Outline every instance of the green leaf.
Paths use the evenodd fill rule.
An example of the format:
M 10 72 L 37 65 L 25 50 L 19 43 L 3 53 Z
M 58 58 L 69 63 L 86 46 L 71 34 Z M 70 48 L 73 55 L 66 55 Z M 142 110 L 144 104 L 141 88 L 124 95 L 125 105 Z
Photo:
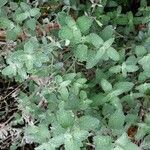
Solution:
M 67 87 L 63 87 L 59 89 L 59 93 L 61 94 L 61 97 L 63 101 L 67 101 L 69 96 L 69 93 Z
M 89 49 L 88 52 L 87 56 L 86 69 L 89 69 L 93 67 L 97 64 L 97 60 L 95 60 L 96 55 L 96 51 L 92 50 Z
M 120 110 L 116 110 L 115 113 L 112 114 L 109 119 L 108 124 L 110 128 L 117 129 L 122 129 L 125 121 L 125 117 L 122 111 Z
M 99 49 L 95 54 L 95 51 L 87 51 L 89 52 L 88 55 L 87 61 L 86 68 L 89 69 L 93 67 L 98 63 L 105 53 L 107 49 L 111 46 L 114 40 L 114 38 L 112 38 L 103 43 L 103 46 L 99 48 Z
M 28 140 L 31 141 L 36 142 L 41 144 L 47 141 L 47 139 L 51 138 L 50 137 L 50 133 L 47 126 L 45 124 L 41 124 L 38 126 L 32 125 L 27 127 L 26 129 L 25 127 L 25 137 L 24 137 L 28 142 Z
M 135 72 L 140 68 L 138 66 L 134 65 L 127 65 L 126 68 L 127 72 Z
M 109 83 L 106 79 L 102 79 L 101 82 L 102 89 L 106 92 L 108 92 L 112 90 L 112 86 L 110 82 Z
M 105 41 L 106 41 L 113 37 L 114 30 L 112 26 L 113 25 L 110 25 L 106 27 L 102 30 L 101 35 L 102 39 Z
M 63 144 L 64 142 L 64 133 L 63 135 L 59 134 L 61 135 L 52 138 L 46 143 L 41 143 L 43 144 L 35 148 L 35 150 L 56 150 L 56 148 L 57 148 Z
M 31 9 L 29 5 L 27 4 L 28 3 L 22 2 L 21 1 L 20 6 L 23 11 L 29 11 Z
M 141 93 L 145 93 L 150 90 L 150 83 L 145 83 L 143 84 L 142 84 L 136 87 L 136 89 L 140 91 Z
M 29 17 L 29 13 L 28 12 L 24 12 L 24 13 L 17 14 L 16 17 L 16 21 L 19 23 L 23 23 L 21 22 L 25 20 Z
M 107 49 L 107 54 L 109 57 L 110 58 L 115 61 L 119 61 L 120 57 L 119 53 L 112 47 L 111 47 Z
M 30 18 L 32 19 L 27 20 L 26 24 L 29 29 L 34 30 L 35 30 L 36 26 L 36 20 L 34 18 Z
M 135 136 L 137 140 L 138 140 L 142 139 L 145 135 L 149 135 L 150 133 L 150 128 L 149 124 L 143 123 L 138 123 L 138 125 L 139 127 L 137 132 Z
M 76 140 L 74 140 L 73 136 L 70 134 L 65 134 L 64 137 L 64 144 L 65 150 L 80 150 L 80 146 Z
M 94 52 L 91 51 L 91 54 L 88 56 L 92 57 L 86 60 L 88 60 L 86 68 L 89 69 L 93 67 L 98 63 L 105 53 L 107 49 L 111 46 L 114 41 L 114 38 L 112 38 L 103 43 L 103 46 L 99 48 L 99 50 L 95 53 L 97 54 L 93 54 L 96 52 L 92 51 Z
M 100 36 L 94 33 L 90 33 L 90 34 L 86 36 L 86 42 L 93 44 L 97 49 L 101 47 L 99 46 L 102 46 L 104 42 Z
M 9 2 L 9 3 L 11 10 L 16 10 L 18 8 L 18 4 L 14 2 Z
M 82 33 L 84 33 L 89 30 L 92 24 L 92 19 L 87 16 L 82 16 L 78 18 L 77 21 L 78 22 L 76 22 L 80 29 Z
M 18 75 L 24 80 L 28 78 L 27 74 L 24 68 L 18 68 Z
M 63 128 L 67 128 L 73 126 L 74 122 L 74 115 L 72 111 L 69 111 L 62 110 L 58 111 L 57 115 L 57 119 L 60 124 Z
M 32 42 L 29 41 L 25 43 L 24 46 L 24 51 L 29 54 L 33 54 L 34 50 L 34 46 Z
M 71 81 L 69 80 L 67 80 L 60 83 L 60 85 L 61 88 L 68 87 L 66 86 L 70 85 Z
M 35 16 L 40 14 L 40 9 L 38 8 L 34 8 L 29 11 L 31 17 L 35 17 Z
M 76 76 L 78 74 L 74 73 L 69 73 L 64 75 L 64 80 L 68 80 L 72 81 Z
M 104 42 L 103 47 L 105 49 L 111 48 L 110 47 L 113 43 L 114 42 L 114 38 L 112 38 L 108 39 L 108 40 Z
M 64 27 L 63 26 L 59 32 L 59 37 L 62 39 L 66 40 L 70 40 L 71 41 L 73 37 L 73 33 L 71 29 L 69 27 L 65 26 Z
M 94 139 L 95 150 L 112 150 L 113 146 L 112 144 L 112 140 L 110 136 L 104 136 L 96 135 L 98 136 L 94 136 L 93 141 Z
M 116 97 L 120 95 L 124 92 L 122 90 L 118 89 L 113 91 L 108 94 L 106 94 L 108 95 L 104 97 L 101 101 L 101 105 L 107 102 L 115 101 L 113 100 L 118 98 Z
M 137 145 L 131 142 L 128 138 L 127 134 L 125 133 L 123 134 L 122 135 L 119 139 L 118 138 L 115 142 L 115 146 L 116 145 L 118 146 L 113 150 L 140 150 Z
M 80 150 L 81 147 L 83 147 L 83 145 L 82 141 L 86 139 L 87 138 L 89 133 L 88 132 L 84 130 L 80 130 L 79 128 L 75 128 L 72 133 L 65 133 L 64 136 L 64 141 L 65 149 L 68 150 Z
M 87 46 L 83 44 L 79 44 L 77 47 L 77 49 L 75 51 L 75 56 L 78 60 L 82 62 L 87 60 L 87 55 L 88 47 Z
M 0 3 L 0 8 L 4 6 L 8 1 L 9 0 L 1 0 Z
M 138 56 L 142 56 L 146 54 L 147 52 L 147 51 L 144 46 L 140 45 L 138 46 L 136 46 L 135 49 L 135 54 Z
M 76 23 L 74 19 L 70 16 L 66 16 L 65 18 L 65 22 L 68 27 L 73 28 L 77 28 L 76 25 Z
M 149 66 L 150 58 L 150 54 L 149 54 L 145 56 L 141 59 L 140 59 L 138 63 L 143 66 L 141 67 L 145 70 L 150 70 L 150 64 Z
M 16 68 L 16 66 L 14 65 L 10 65 L 8 66 L 2 70 L 2 74 L 5 75 L 10 76 L 8 75 L 12 75 L 15 76 L 17 71 Z
M 58 21 L 61 26 L 65 26 L 66 24 L 66 18 L 67 14 L 64 12 L 59 12 L 57 16 L 57 19 Z
M 78 83 L 82 85 L 86 83 L 87 81 L 87 79 L 85 78 L 80 78 L 76 80 L 76 83 Z
M 89 116 L 83 116 L 79 118 L 79 125 L 82 131 L 83 130 L 88 130 L 86 131 L 94 130 L 100 127 L 100 121 L 96 118 Z
M 118 89 L 123 91 L 121 92 L 127 92 L 131 90 L 134 86 L 134 83 L 130 82 L 126 82 L 128 81 L 124 82 L 119 82 L 114 85 L 114 89 Z
M 113 73 L 120 73 L 121 71 L 121 66 L 119 64 L 118 66 L 114 66 L 110 68 L 109 69 L 110 72 Z
M 17 39 L 18 36 L 21 32 L 21 28 L 19 26 L 15 26 L 13 29 L 9 30 L 6 31 L 6 35 L 8 39 L 13 40 Z
M 28 70 L 32 70 L 33 68 L 34 61 L 34 57 L 31 55 L 24 55 L 25 63 L 26 66 Z
M 76 44 L 79 43 L 81 43 L 81 38 L 82 38 L 80 30 L 75 27 L 73 29 L 72 27 L 73 37 L 72 42 Z
M 95 94 L 91 96 L 93 97 L 89 98 L 93 101 L 91 105 L 94 107 L 96 107 L 101 105 L 105 102 L 103 101 L 104 97 L 104 94 L 102 93 L 98 93 L 100 94 Z
M 6 18 L 0 18 L 0 27 L 2 28 L 9 29 L 10 30 L 14 28 L 15 26 L 13 22 Z

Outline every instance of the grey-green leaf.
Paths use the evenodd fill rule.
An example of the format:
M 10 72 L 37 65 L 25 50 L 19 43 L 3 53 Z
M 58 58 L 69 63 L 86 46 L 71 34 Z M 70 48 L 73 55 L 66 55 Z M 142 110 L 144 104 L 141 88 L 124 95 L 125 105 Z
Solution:
M 102 89 L 106 92 L 108 92 L 112 90 L 112 86 L 110 82 L 109 83 L 106 79 L 102 79 L 101 82 Z
M 1 0 L 0 3 L 0 8 L 4 6 L 8 1 L 9 0 Z
M 86 36 L 86 42 L 93 44 L 97 49 L 100 48 L 100 45 L 101 47 L 104 42 L 100 36 L 94 33 L 90 33 L 90 34 Z
M 15 76 L 16 74 L 16 66 L 15 65 L 12 65 L 8 66 L 2 70 L 2 74 L 5 75 L 9 75 L 7 76 L 11 75 Z
M 29 13 L 28 12 L 24 12 L 24 13 L 17 14 L 16 17 L 16 21 L 20 23 L 25 20 L 29 17 Z
M 82 62 L 87 60 L 87 55 L 88 47 L 87 46 L 83 44 L 79 44 L 77 47 L 77 49 L 75 51 L 75 56 L 78 60 Z
M 121 66 L 119 65 L 115 66 L 114 66 L 109 69 L 110 72 L 113 73 L 117 73 L 121 72 Z
M 98 136 L 94 136 L 93 140 L 94 139 L 95 150 L 112 150 L 113 146 L 112 144 L 112 140 L 110 136 L 106 136 L 96 135 Z
M 88 131 L 97 129 L 100 125 L 100 121 L 98 119 L 91 116 L 83 116 L 79 118 L 79 125 L 82 130 L 87 130 Z
M 15 27 L 14 23 L 7 18 L 0 18 L 0 27 L 8 29 L 10 29 L 10 30 L 14 28 Z
M 90 17 L 86 16 L 82 16 L 78 18 L 77 21 L 78 22 L 76 22 L 82 33 L 84 33 L 89 30 L 92 24 L 92 19 Z
M 110 127 L 114 129 L 122 129 L 125 121 L 125 117 L 122 111 L 120 110 L 116 110 L 115 113 L 113 113 L 110 117 L 108 122 L 109 126 Z
M 119 61 L 120 57 L 119 53 L 112 47 L 111 47 L 107 49 L 107 53 L 108 57 L 115 61 Z
M 126 82 L 128 81 L 124 82 L 118 82 L 114 85 L 114 89 L 118 89 L 124 91 L 122 92 L 127 92 L 131 90 L 134 86 L 134 83 L 130 82 Z
M 67 40 L 65 39 L 71 40 L 73 37 L 73 32 L 72 31 L 69 27 L 65 26 L 64 27 L 63 26 L 59 32 L 59 37 L 62 39 Z
M 113 37 L 114 30 L 112 26 L 113 25 L 110 25 L 106 27 L 102 30 L 101 35 L 102 39 L 105 41 L 106 41 Z
M 36 20 L 34 18 L 30 18 L 32 19 L 27 20 L 26 24 L 29 29 L 34 30 L 35 30 L 36 26 Z
M 142 56 L 146 54 L 147 52 L 147 51 L 144 46 L 140 45 L 138 46 L 136 46 L 135 49 L 135 54 L 138 56 Z

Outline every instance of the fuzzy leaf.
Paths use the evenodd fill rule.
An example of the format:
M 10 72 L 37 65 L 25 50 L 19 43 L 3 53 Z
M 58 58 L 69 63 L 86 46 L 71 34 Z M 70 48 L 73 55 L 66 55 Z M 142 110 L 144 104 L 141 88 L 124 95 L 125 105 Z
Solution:
M 96 55 L 96 51 L 92 50 L 89 49 L 88 52 L 87 56 L 86 69 L 89 69 L 93 67 L 97 64 L 97 60 L 95 59 Z
M 1 0 L 0 3 L 0 8 L 4 6 L 8 1 L 9 0 Z
M 16 70 L 17 72 L 16 67 L 15 65 L 11 65 L 9 66 L 8 66 L 2 70 L 2 74 L 5 75 L 9 75 L 7 76 L 11 75 L 15 76 L 16 74 Z
M 141 59 L 140 59 L 138 63 L 143 66 L 141 67 L 145 70 L 150 70 L 150 64 L 149 66 L 150 58 L 150 54 L 149 54 L 145 56 Z
M 33 142 L 42 143 L 46 142 L 48 138 L 49 139 L 50 138 L 50 134 L 47 126 L 43 124 L 38 125 L 40 126 L 31 125 L 33 126 L 27 126 L 29 127 L 25 129 L 25 138 L 27 142 L 27 143 L 33 141 Z
M 73 33 L 71 29 L 69 27 L 65 26 L 64 27 L 63 26 L 59 32 L 59 37 L 62 39 L 68 40 L 66 39 L 71 40 L 73 37 Z
M 109 69 L 110 72 L 113 73 L 119 73 L 121 70 L 121 66 L 117 65 L 119 66 L 114 66 Z
M 77 21 L 78 22 L 76 22 L 80 29 L 82 33 L 86 33 L 84 32 L 88 31 L 92 24 L 92 19 L 87 16 L 82 16 L 78 18 Z
M 75 56 L 78 60 L 82 62 L 87 60 L 87 55 L 88 47 L 86 45 L 82 44 L 78 45 L 76 50 L 75 51 Z
M 15 26 L 13 22 L 6 18 L 0 18 L 0 27 L 8 29 L 10 29 L 10 30 L 14 28 Z
M 34 46 L 32 42 L 29 41 L 25 43 L 24 46 L 24 51 L 29 54 L 32 54 L 34 51 Z
M 109 119 L 108 123 L 110 128 L 117 129 L 122 129 L 124 124 L 125 118 L 125 117 L 122 111 L 120 110 L 116 110 L 115 113 L 112 114 Z
M 65 150 L 80 150 L 80 146 L 76 140 L 74 140 L 73 136 L 70 134 L 65 134 L 64 137 L 64 144 Z
M 97 49 L 100 48 L 100 45 L 101 47 L 104 42 L 100 36 L 94 33 L 90 33 L 90 34 L 86 36 L 86 42 L 93 44 Z
M 32 19 L 27 20 L 26 24 L 29 29 L 34 30 L 35 30 L 36 26 L 36 20 L 34 18 L 30 18 Z
M 16 20 L 19 24 L 20 23 L 25 20 L 29 17 L 29 13 L 27 12 L 23 12 L 25 13 L 21 13 L 16 15 Z
M 117 146 L 118 144 L 117 148 L 113 149 L 116 150 L 117 150 L 118 147 L 118 150 L 140 150 L 137 145 L 131 142 L 128 138 L 127 134 L 125 133 L 118 139 L 117 139 L 115 143 L 116 143 Z
M 102 30 L 101 36 L 104 41 L 106 41 L 113 37 L 114 30 L 112 26 L 110 25 L 106 27 Z
M 129 82 L 119 82 L 114 85 L 114 89 L 118 89 L 124 91 L 122 92 L 127 92 L 131 90 L 133 88 L 134 84 L 135 83 Z
M 134 65 L 127 65 L 126 68 L 127 72 L 135 72 L 140 68 L 138 66 Z
M 95 150 L 101 150 L 99 149 L 106 150 L 112 150 L 113 144 L 112 146 L 112 141 L 110 136 L 100 136 L 98 135 L 94 137 L 94 140 Z
M 135 54 L 138 56 L 142 56 L 146 54 L 147 51 L 144 46 L 140 45 L 138 46 L 136 46 L 135 50 Z
M 89 116 L 84 116 L 80 118 L 79 119 L 79 125 L 82 130 L 88 130 L 86 131 L 94 130 L 98 128 L 100 124 L 100 121 L 96 118 Z
M 150 90 L 150 83 L 145 83 L 143 84 L 142 84 L 136 87 L 136 89 L 140 91 L 142 93 L 144 93 Z
M 118 52 L 112 47 L 110 47 L 109 49 L 108 47 L 107 54 L 109 57 L 110 58 L 115 61 L 119 61 L 120 57 Z
M 60 110 L 57 114 L 57 119 L 61 126 L 65 128 L 67 128 L 73 126 L 74 122 L 74 115 L 72 111 L 70 111 Z
M 61 135 L 54 137 L 50 139 L 47 143 L 41 143 L 43 144 L 35 148 L 35 150 L 56 150 L 56 148 L 57 148 L 64 143 L 64 135 Z
M 40 14 L 40 9 L 38 8 L 34 8 L 29 11 L 31 17 L 35 17 L 36 15 Z
M 106 92 L 108 92 L 112 90 L 112 86 L 110 82 L 109 83 L 106 79 L 102 79 L 101 82 L 102 89 Z

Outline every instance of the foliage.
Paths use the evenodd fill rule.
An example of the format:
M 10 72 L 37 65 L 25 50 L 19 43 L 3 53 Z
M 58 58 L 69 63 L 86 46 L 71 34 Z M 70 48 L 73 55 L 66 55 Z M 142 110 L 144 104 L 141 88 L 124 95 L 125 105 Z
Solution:
M 23 135 L 23 140 L 12 144 L 17 146 L 21 146 L 27 143 L 35 143 L 35 150 L 54 150 L 63 148 L 67 150 L 76 150 L 92 148 L 98 150 L 129 150 L 148 149 L 149 144 L 150 124 L 150 114 L 148 109 L 150 106 L 150 64 L 150 27 L 150 8 L 146 0 L 141 0 L 140 6 L 136 13 L 128 9 L 128 1 L 115 1 L 111 0 L 95 1 L 94 0 L 83 2 L 70 0 L 58 1 L 47 1 L 46 4 L 50 9 L 46 18 L 41 18 L 42 14 L 42 7 L 45 3 L 41 1 L 35 5 L 23 2 L 15 2 L 6 0 L 2 0 L 0 4 L 0 28 L 6 31 L 6 41 L 12 40 L 17 42 L 17 46 L 12 50 L 1 56 L 4 61 L 1 71 L 3 77 L 13 79 L 20 84 L 27 85 L 28 91 L 22 91 L 15 97 L 18 103 L 19 114 L 21 119 L 25 121 L 25 125 L 22 129 Z M 58 22 L 60 26 L 59 30 L 52 30 L 46 34 L 43 25 L 46 20 L 48 24 L 51 22 Z M 133 126 L 138 127 L 137 132 L 130 136 L 129 129 Z M 21 36 L 24 30 L 28 37 L 27 39 L 21 40 L 17 37 Z M 42 36 L 38 36 L 37 26 L 43 31 Z M 141 119 L 141 111 L 144 111 L 144 118 Z M 88 73 L 91 71 L 94 75 L 94 77 Z M 126 5 L 127 10 L 123 10 Z M 54 7 L 50 7 L 53 3 Z

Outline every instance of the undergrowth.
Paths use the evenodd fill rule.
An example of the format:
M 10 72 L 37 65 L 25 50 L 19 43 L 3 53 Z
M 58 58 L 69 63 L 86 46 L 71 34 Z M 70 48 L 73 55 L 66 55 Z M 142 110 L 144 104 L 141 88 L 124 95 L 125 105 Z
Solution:
M 15 110 L 8 114 L 6 119 L 1 119 L 0 130 L 0 137 L 1 149 L 7 149 L 14 150 L 22 148 L 26 145 L 30 145 L 29 149 L 42 150 L 81 150 L 91 149 L 100 150 L 148 150 L 150 147 L 150 43 L 150 8 L 148 0 L 135 0 L 131 1 L 127 0 L 91 0 L 87 1 L 81 0 L 43 0 L 25 1 L 1 0 L 0 5 L 0 35 L 1 53 L 0 58 L 1 64 L 0 68 L 2 81 L 15 84 L 9 84 L 2 90 L 0 104 L 2 117 L 10 108 L 11 100 L 15 106 Z M 11 138 L 11 143 L 6 139 Z M 11 92 L 6 91 L 13 88 Z

